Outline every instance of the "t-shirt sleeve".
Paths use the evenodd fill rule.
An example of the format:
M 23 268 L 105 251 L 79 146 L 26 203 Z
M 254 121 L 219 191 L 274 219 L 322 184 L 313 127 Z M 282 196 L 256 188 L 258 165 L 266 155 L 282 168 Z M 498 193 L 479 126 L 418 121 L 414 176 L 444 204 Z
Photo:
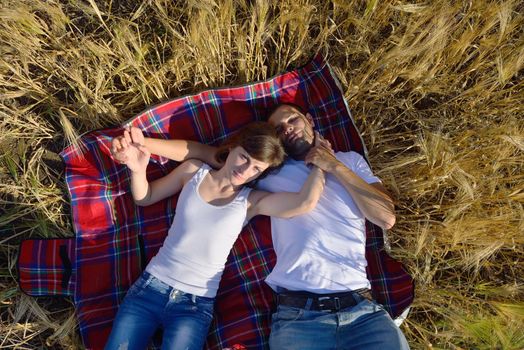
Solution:
M 352 152 L 343 152 L 337 153 L 337 158 L 341 161 L 350 169 L 361 178 L 369 184 L 373 183 L 382 182 L 378 177 L 374 176 L 368 164 L 364 158 L 359 154 L 355 152 L 351 151 Z
M 268 176 L 258 181 L 256 185 L 256 189 L 271 192 L 275 192 L 274 187 L 275 186 L 271 186 L 272 184 L 272 183 L 268 177 L 271 178 L 271 176 Z

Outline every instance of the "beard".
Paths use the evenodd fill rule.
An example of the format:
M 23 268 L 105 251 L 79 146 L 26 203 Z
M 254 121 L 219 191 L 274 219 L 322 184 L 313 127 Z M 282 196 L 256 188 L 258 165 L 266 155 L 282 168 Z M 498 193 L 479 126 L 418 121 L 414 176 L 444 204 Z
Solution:
M 303 116 L 305 126 L 301 129 L 301 136 L 292 141 L 282 140 L 283 145 L 286 152 L 289 156 L 296 160 L 303 160 L 309 151 L 313 146 L 315 141 L 315 137 L 313 128 L 309 121 Z
M 312 143 L 309 142 L 303 137 L 297 139 L 292 142 L 284 142 L 284 147 L 287 154 L 291 157 L 296 160 L 303 160 L 303 159 L 312 146 Z

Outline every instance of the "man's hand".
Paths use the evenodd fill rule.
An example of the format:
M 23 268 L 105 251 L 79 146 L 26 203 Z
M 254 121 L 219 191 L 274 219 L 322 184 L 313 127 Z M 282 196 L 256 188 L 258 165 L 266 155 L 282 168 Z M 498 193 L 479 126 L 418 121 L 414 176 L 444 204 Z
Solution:
M 145 171 L 150 157 L 150 153 L 144 145 L 144 137 L 140 129 L 133 127 L 124 131 L 124 135 L 113 139 L 112 141 L 111 152 L 115 160 L 120 163 L 126 164 L 131 171 L 136 172 Z
M 308 153 L 305 158 L 305 164 L 312 164 L 327 172 L 332 172 L 336 166 L 339 162 L 336 158 L 334 152 L 331 147 L 331 144 L 326 140 L 317 132 L 315 130 L 315 143 L 312 149 Z

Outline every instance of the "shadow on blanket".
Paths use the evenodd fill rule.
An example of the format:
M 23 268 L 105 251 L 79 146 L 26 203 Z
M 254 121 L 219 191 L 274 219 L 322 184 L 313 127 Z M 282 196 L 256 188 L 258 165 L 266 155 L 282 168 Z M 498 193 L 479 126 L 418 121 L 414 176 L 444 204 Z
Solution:
M 22 290 L 31 296 L 50 295 L 65 295 L 73 298 L 85 348 L 102 348 L 109 334 L 116 311 L 127 290 L 162 244 L 176 209 L 177 196 L 148 207 L 135 206 L 129 190 L 129 175 L 125 166 L 112 161 L 109 150 L 111 137 L 122 133 L 122 128 L 91 132 L 81 138 L 82 150 L 69 145 L 61 154 L 66 166 L 66 180 L 70 195 L 73 222 L 76 235 L 75 239 L 31 240 L 22 242 L 19 259 L 19 281 Z M 253 120 L 263 120 L 267 111 L 278 103 L 289 102 L 302 106 L 312 114 L 320 132 L 330 141 L 334 149 L 344 151 L 353 150 L 365 156 L 365 148 L 352 119 L 341 89 L 328 64 L 320 54 L 305 66 L 276 76 L 266 81 L 237 87 L 210 90 L 169 101 L 148 109 L 127 123 L 143 129 L 145 136 L 188 139 L 216 145 L 233 131 Z M 271 239 L 269 218 L 259 216 L 244 228 L 230 253 L 217 296 L 215 316 L 206 345 L 209 350 L 242 344 L 248 348 L 267 348 L 271 314 L 275 300 L 272 291 L 263 282 L 275 262 Z M 382 229 L 368 222 L 366 256 L 368 260 L 368 277 L 371 281 L 374 297 L 395 317 L 401 314 L 413 300 L 413 281 L 401 265 L 385 253 Z M 154 179 L 166 174 L 177 165 L 160 157 L 153 157 L 148 168 L 148 178 Z

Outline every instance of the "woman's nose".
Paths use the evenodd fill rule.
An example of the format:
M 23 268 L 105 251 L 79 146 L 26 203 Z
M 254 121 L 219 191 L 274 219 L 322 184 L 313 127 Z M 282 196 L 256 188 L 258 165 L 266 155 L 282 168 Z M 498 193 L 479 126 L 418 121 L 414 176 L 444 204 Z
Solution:
M 245 174 L 248 170 L 250 166 L 248 162 L 246 162 L 239 167 L 239 171 L 241 174 Z

